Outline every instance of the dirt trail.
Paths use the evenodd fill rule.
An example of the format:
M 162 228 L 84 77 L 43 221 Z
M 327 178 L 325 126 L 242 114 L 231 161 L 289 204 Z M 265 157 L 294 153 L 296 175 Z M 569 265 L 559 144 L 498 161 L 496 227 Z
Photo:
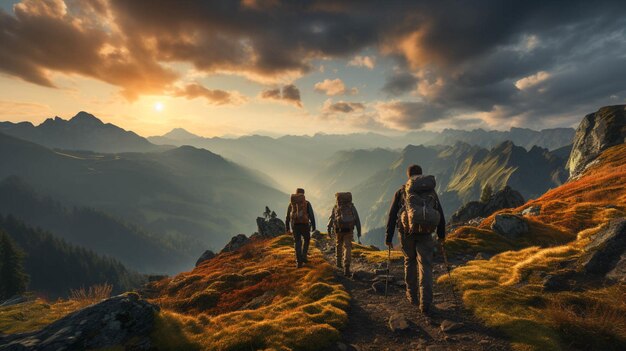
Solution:
M 510 345 L 504 336 L 497 332 L 484 326 L 468 311 L 459 306 L 455 300 L 449 287 L 435 284 L 434 291 L 434 303 L 440 311 L 437 316 L 427 318 L 421 314 L 416 306 L 412 305 L 406 300 L 404 287 L 402 262 L 391 262 L 391 275 L 394 281 L 389 283 L 388 296 L 375 292 L 372 286 L 378 277 L 372 274 L 378 268 L 383 268 L 359 259 L 353 259 L 352 270 L 355 274 L 350 278 L 346 278 L 337 269 L 337 278 L 352 296 L 352 302 L 349 313 L 349 323 L 342 335 L 343 341 L 337 344 L 336 350 L 356 350 L 360 351 L 379 350 L 426 350 L 430 351 L 449 350 L 510 350 Z M 317 245 L 328 261 L 334 265 L 334 244 L 328 240 L 318 240 Z M 408 329 L 400 331 L 391 331 L 389 320 L 392 315 L 396 315 L 401 320 L 405 319 L 408 323 Z M 441 257 L 435 257 L 435 279 L 446 272 Z M 457 324 L 458 329 L 442 332 L 441 325 L 445 320 Z M 380 284 L 384 289 L 384 278 Z

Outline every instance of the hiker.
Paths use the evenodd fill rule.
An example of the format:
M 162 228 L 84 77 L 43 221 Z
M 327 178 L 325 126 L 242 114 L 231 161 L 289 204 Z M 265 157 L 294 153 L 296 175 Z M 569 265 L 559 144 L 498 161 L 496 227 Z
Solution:
M 445 239 L 445 220 L 442 208 L 435 190 L 436 182 L 434 176 L 429 175 L 423 176 L 421 167 L 417 165 L 410 165 L 407 170 L 408 181 L 395 194 L 390 209 L 386 229 L 386 245 L 391 249 L 394 232 L 397 224 L 401 247 L 404 257 L 406 291 L 407 299 L 414 305 L 419 304 L 420 311 L 425 314 L 433 312 L 432 304 L 433 296 L 433 255 L 435 244 L 432 233 L 436 231 L 438 238 L 442 243 Z M 419 268 L 419 289 L 420 297 L 418 302 L 417 298 L 418 278 L 417 268 Z
M 336 203 L 332 210 L 328 224 L 328 231 L 329 235 L 334 232 L 336 244 L 336 264 L 339 269 L 343 269 L 345 277 L 350 275 L 351 254 L 354 228 L 356 227 L 357 231 L 357 235 L 360 243 L 361 231 L 361 225 L 358 213 L 352 201 L 352 194 L 349 192 L 339 192 L 335 194 L 336 198 Z
M 287 210 L 287 214 L 285 223 L 287 232 L 290 232 L 290 225 L 293 230 L 297 268 L 301 268 L 303 264 L 308 262 L 307 256 L 310 239 L 310 232 L 316 230 L 314 213 L 311 204 L 306 199 L 304 194 L 305 192 L 303 188 L 298 188 L 295 194 L 291 194 L 290 203 Z

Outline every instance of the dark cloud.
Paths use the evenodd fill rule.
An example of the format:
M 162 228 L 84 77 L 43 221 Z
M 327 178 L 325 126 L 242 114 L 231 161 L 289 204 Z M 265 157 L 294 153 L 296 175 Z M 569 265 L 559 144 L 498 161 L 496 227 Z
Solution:
M 211 104 L 217 105 L 234 104 L 240 104 L 246 101 L 245 97 L 236 92 L 232 92 L 216 89 L 208 89 L 201 85 L 196 83 L 186 85 L 183 89 L 177 89 L 174 94 L 176 96 L 186 97 L 188 99 L 194 99 L 200 97 L 204 98 Z
M 262 91 L 260 95 L 262 99 L 276 100 L 292 104 L 298 107 L 302 107 L 300 91 L 294 84 L 290 84 L 282 87 L 282 89 L 280 88 L 271 89 Z
M 378 119 L 385 124 L 390 126 L 395 129 L 399 129 L 403 130 L 410 129 L 422 129 L 427 123 L 441 120 L 447 118 L 444 109 L 433 105 L 420 102 L 415 102 L 395 101 L 393 102 L 379 104 L 377 107 L 378 115 Z
M 328 103 L 324 105 L 323 110 L 326 113 L 350 113 L 358 111 L 361 111 L 365 109 L 365 105 L 363 103 L 355 102 L 347 102 L 341 101 L 334 103 Z
M 415 89 L 418 79 L 414 75 L 409 72 L 404 72 L 400 73 L 397 73 L 389 77 L 388 78 L 382 90 L 390 95 L 398 96 L 411 91 Z

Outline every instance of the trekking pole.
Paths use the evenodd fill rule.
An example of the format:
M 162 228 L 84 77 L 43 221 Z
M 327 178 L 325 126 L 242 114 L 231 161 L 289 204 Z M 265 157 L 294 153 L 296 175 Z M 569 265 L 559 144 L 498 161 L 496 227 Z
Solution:
M 388 250 L 387 269 L 385 281 L 385 298 L 387 297 L 388 289 L 388 285 L 390 270 L 391 252 L 391 246 L 388 246 Z
M 454 287 L 452 280 L 451 272 L 451 268 L 449 264 L 446 251 L 443 242 L 440 242 L 440 245 L 442 253 L 444 259 L 444 263 L 446 267 L 448 275 L 452 285 L 452 292 L 455 302 L 459 302 L 459 300 L 457 299 Z

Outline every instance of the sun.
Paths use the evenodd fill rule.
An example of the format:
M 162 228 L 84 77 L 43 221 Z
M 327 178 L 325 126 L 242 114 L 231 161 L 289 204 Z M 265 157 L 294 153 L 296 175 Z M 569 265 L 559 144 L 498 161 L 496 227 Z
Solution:
M 162 111 L 164 108 L 164 106 L 162 102 L 156 102 L 154 105 L 154 109 L 158 112 Z

